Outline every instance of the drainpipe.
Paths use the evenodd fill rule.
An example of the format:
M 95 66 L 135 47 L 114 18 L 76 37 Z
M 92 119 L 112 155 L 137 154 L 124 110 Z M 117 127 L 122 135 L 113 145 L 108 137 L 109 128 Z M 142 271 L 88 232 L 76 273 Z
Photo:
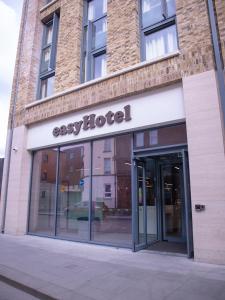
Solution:
M 212 38 L 214 54 L 216 67 L 217 72 L 216 73 L 217 75 L 218 85 L 221 101 L 221 106 L 223 114 L 224 129 L 225 127 L 225 76 L 223 68 L 223 64 L 220 49 L 219 43 L 219 39 L 217 29 L 216 19 L 214 11 L 214 5 L 212 0 L 207 0 L 208 4 L 208 9 L 210 26 L 212 34 Z
M 16 80 L 15 85 L 15 91 L 13 94 L 12 103 L 11 101 L 12 107 L 11 117 L 9 114 L 9 121 L 6 147 L 5 156 L 6 157 L 4 169 L 5 176 L 2 189 L 4 192 L 2 202 L 3 200 L 2 205 L 3 213 L 1 223 L 1 233 L 5 233 L 5 227 L 6 213 L 8 193 L 9 180 L 9 176 L 11 157 L 12 145 L 13 141 L 14 119 L 16 107 L 17 98 L 19 82 L 19 77 L 21 64 L 20 60 L 22 52 L 24 34 L 27 17 L 27 12 L 28 8 L 29 0 L 24 0 L 22 17 L 21 20 L 21 30 L 18 42 L 19 42 L 18 52 L 16 57 L 18 64 L 18 65 L 15 76 Z

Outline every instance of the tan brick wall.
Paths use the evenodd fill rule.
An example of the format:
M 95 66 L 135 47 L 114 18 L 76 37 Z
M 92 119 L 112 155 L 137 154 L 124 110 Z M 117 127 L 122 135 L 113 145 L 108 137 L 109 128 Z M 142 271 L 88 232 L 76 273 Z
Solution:
M 76 85 L 79 85 L 80 81 L 80 56 L 81 50 L 82 28 L 83 4 L 83 0 L 61 0 L 60 22 L 59 29 L 58 43 L 56 63 L 55 91 L 59 92 Z
M 214 65 L 207 10 L 206 0 L 177 0 L 177 24 L 180 54 L 172 58 L 165 59 L 152 64 L 145 65 L 136 70 L 130 71 L 113 78 L 104 79 L 87 87 L 81 86 L 75 91 L 63 96 L 55 97 L 47 102 L 40 103 L 34 107 L 26 109 L 24 120 L 24 103 L 34 102 L 34 92 L 36 83 L 34 75 L 38 76 L 38 56 L 34 60 L 30 70 L 26 66 L 26 76 L 31 85 L 26 85 L 26 79 L 22 85 L 23 95 L 29 95 L 29 97 L 20 97 L 17 110 L 16 125 L 28 124 L 84 107 L 99 103 L 118 99 L 125 96 L 139 93 L 147 89 L 155 88 L 179 80 L 183 77 L 213 69 Z M 108 33 L 107 37 L 108 73 L 111 73 L 122 68 L 131 66 L 140 61 L 139 21 L 138 16 L 138 0 L 108 0 Z M 83 3 L 83 0 L 61 0 L 61 13 L 56 66 L 56 91 L 58 92 L 80 85 L 80 63 Z M 40 34 L 36 34 L 32 45 L 27 45 L 26 53 L 30 53 L 32 47 L 40 54 L 40 45 L 36 44 Z M 31 23 L 34 29 L 34 12 L 31 12 Z M 36 4 L 32 10 L 38 9 Z M 43 17 L 44 10 L 40 13 Z M 36 31 L 40 27 L 36 26 Z
M 40 19 L 39 14 L 39 9 L 43 4 L 43 0 L 41 1 L 28 1 L 26 19 L 23 19 L 21 25 L 20 36 L 20 40 L 18 45 L 17 56 L 13 85 L 11 100 L 11 105 L 17 90 L 16 101 L 16 115 L 19 115 L 19 119 L 23 119 L 25 110 L 25 104 L 32 101 L 36 98 L 36 91 L 38 74 L 39 70 L 40 52 L 40 46 L 42 35 L 42 28 Z M 21 48 L 21 56 L 18 58 L 20 46 Z M 18 88 L 16 91 L 16 81 L 18 78 Z M 21 36 L 23 36 L 23 40 L 21 42 Z M 12 114 L 12 109 L 10 111 Z
M 117 71 L 140 62 L 140 46 L 139 25 L 138 0 L 108 0 L 108 8 L 107 19 L 108 23 L 107 42 L 107 72 L 109 73 Z
M 224 66 L 225 64 L 225 1 L 223 0 L 215 0 L 215 6 L 216 10 L 217 18 L 218 25 L 219 35 L 221 46 L 223 60 Z

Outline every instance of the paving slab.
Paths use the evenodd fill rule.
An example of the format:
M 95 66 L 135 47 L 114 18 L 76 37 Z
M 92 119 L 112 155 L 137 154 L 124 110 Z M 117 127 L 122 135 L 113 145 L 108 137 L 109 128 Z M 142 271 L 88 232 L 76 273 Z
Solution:
M 27 235 L 23 236 L 16 236 L 0 234 L 0 275 L 29 288 L 54 299 L 70 300 L 130 300 L 134 299 L 147 300 L 174 300 L 178 299 L 187 300 L 225 300 L 225 266 L 214 265 L 196 262 L 181 256 L 162 255 L 145 251 L 134 253 L 131 250 L 58 240 Z

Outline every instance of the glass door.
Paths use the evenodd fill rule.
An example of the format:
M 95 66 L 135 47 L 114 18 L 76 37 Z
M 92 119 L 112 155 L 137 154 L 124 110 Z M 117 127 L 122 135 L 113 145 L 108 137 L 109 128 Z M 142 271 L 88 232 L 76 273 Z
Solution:
M 176 162 L 165 163 L 161 164 L 161 184 L 162 202 L 163 224 L 163 240 L 177 242 L 182 242 L 186 240 L 185 231 L 184 204 L 184 200 L 183 177 L 182 179 L 183 172 L 182 163 L 181 159 Z
M 157 209 L 155 191 L 155 164 L 153 159 L 145 158 L 137 160 L 137 158 L 134 162 L 135 165 L 134 170 L 134 184 L 137 188 L 134 192 L 134 205 L 133 209 L 134 231 L 134 251 L 136 251 L 147 248 L 151 244 L 157 240 Z

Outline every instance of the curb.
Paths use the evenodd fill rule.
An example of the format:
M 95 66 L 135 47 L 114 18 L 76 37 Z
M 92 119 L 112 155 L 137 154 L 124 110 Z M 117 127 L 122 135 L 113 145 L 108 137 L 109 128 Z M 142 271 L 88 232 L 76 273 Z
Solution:
M 15 288 L 33 296 L 39 299 L 44 300 L 57 300 L 57 299 L 50 296 L 35 289 L 21 283 L 1 274 L 0 275 L 0 281 L 1 281 Z

